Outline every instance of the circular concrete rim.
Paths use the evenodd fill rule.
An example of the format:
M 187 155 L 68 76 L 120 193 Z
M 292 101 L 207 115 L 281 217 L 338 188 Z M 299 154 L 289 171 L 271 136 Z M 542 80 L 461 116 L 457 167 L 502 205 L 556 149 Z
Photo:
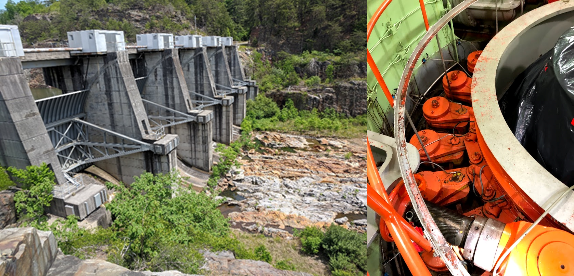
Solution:
M 498 33 L 489 43 L 483 51 L 476 65 L 473 76 L 472 89 L 472 101 L 478 127 L 489 149 L 501 166 L 517 185 L 535 202 L 544 209 L 564 191 L 567 187 L 547 171 L 529 154 L 517 140 L 508 126 L 500 110 L 497 97 L 495 83 L 498 65 L 503 54 L 511 41 L 532 27 L 559 14 L 574 11 L 574 1 L 567 2 L 559 1 L 551 4 L 547 4 L 524 15 L 515 20 Z M 574 198 L 572 193 L 562 200 L 550 213 L 554 218 L 566 226 L 569 230 L 574 230 Z

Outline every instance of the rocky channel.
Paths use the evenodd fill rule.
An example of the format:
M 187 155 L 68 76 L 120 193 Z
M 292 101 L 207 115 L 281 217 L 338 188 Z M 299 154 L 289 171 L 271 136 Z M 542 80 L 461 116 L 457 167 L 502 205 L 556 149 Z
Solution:
M 230 179 L 223 185 L 228 189 L 221 194 L 227 200 L 220 209 L 230 220 L 232 226 L 252 232 L 260 232 L 272 236 L 289 237 L 293 229 L 301 229 L 307 226 L 327 227 L 333 223 L 339 224 L 346 228 L 364 232 L 366 225 L 366 203 L 367 199 L 366 180 L 366 157 L 365 140 L 360 138 L 350 140 L 330 138 L 315 138 L 269 132 L 257 133 L 255 139 L 261 142 L 260 150 L 245 151 L 240 166 L 231 170 Z

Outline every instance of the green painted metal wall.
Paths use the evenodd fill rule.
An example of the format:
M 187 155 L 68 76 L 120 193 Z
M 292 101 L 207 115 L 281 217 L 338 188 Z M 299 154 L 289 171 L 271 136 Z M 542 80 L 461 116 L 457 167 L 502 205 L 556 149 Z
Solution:
M 389 5 L 378 21 L 376 26 L 371 35 L 367 44 L 368 49 L 371 53 L 389 89 L 394 96 L 407 61 L 417 44 L 425 33 L 426 29 L 418 0 L 394 0 Z M 380 133 L 386 119 L 385 115 L 391 107 L 370 68 L 368 68 L 368 129 Z M 443 0 L 425 0 L 425 6 L 429 22 L 431 26 L 449 10 L 443 6 Z M 456 41 L 453 30 L 449 26 L 442 29 L 438 35 L 440 44 L 443 48 Z M 432 56 L 438 52 L 439 48 L 435 38 L 427 47 L 418 62 L 416 69 L 422 65 L 422 57 Z M 368 0 L 367 18 L 370 19 L 383 0 Z

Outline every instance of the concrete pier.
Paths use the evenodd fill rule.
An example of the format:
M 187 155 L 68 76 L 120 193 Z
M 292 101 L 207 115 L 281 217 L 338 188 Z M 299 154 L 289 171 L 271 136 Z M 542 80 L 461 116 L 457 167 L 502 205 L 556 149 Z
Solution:
M 240 59 L 238 51 L 238 46 L 234 45 L 224 47 L 227 60 L 230 71 L 232 79 L 233 77 L 234 84 L 238 86 L 242 85 L 247 87 L 246 96 L 246 100 L 254 100 L 258 93 L 258 86 L 256 85 L 256 81 L 246 77 L 245 72 Z
M 188 149 L 185 147 L 178 147 L 179 151 L 183 151 L 188 150 L 190 157 L 188 164 L 208 172 L 211 171 L 213 163 L 213 150 L 212 143 L 214 135 L 213 132 L 213 111 L 209 110 L 204 110 L 196 113 L 197 120 L 191 123 L 189 138 L 189 145 L 192 146 Z M 181 139 L 187 139 L 185 135 L 181 134 Z M 189 156 L 186 152 L 185 156 Z
M 23 72 L 21 63 L 19 58 L 7 58 L 0 58 L 0 165 L 4 167 L 12 166 L 20 169 L 24 169 L 30 165 L 38 166 L 44 163 L 48 164 L 54 172 L 58 183 L 63 183 L 65 180 L 62 173 L 61 166 L 48 135 L 41 116 L 37 107 L 25 76 Z
M 233 95 L 235 104 L 233 108 L 234 109 L 233 116 L 233 124 L 240 126 L 245 116 L 245 107 L 247 87 L 243 86 L 235 85 L 230 69 L 226 52 L 226 46 L 221 46 L 217 47 L 206 47 L 212 72 L 217 90 L 221 90 L 221 94 Z
M 232 141 L 233 133 L 233 108 L 234 98 L 231 96 L 225 96 L 221 97 L 215 97 L 220 100 L 221 100 L 221 104 L 208 107 L 209 109 L 213 110 L 215 124 L 213 128 L 213 140 L 217 142 L 229 145 Z
M 169 127 L 165 130 L 169 133 L 176 134 L 180 137 L 178 151 L 178 155 L 185 163 L 206 171 L 210 171 L 212 164 L 212 152 L 211 148 L 213 116 L 210 111 L 201 112 L 193 110 L 195 105 L 190 95 L 184 73 L 179 58 L 178 49 L 167 49 L 162 51 L 143 51 L 145 68 L 139 68 L 140 73 L 145 72 L 143 89 L 141 94 L 143 98 L 166 107 L 197 117 L 195 122 L 189 122 Z M 170 114 L 162 113 L 151 109 L 147 109 L 148 114 L 167 116 Z

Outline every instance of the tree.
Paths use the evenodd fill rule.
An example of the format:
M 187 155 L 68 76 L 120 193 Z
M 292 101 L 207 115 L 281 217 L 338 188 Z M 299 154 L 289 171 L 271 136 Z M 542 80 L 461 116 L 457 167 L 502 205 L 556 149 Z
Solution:
M 17 215 L 22 219 L 23 218 L 34 220 L 43 216 L 45 207 L 49 207 L 53 197 L 52 193 L 55 182 L 55 177 L 53 171 L 44 163 L 40 166 L 29 166 L 24 170 L 11 167 L 8 168 L 9 173 L 16 179 L 16 181 L 22 189 L 14 194 L 14 198 Z

